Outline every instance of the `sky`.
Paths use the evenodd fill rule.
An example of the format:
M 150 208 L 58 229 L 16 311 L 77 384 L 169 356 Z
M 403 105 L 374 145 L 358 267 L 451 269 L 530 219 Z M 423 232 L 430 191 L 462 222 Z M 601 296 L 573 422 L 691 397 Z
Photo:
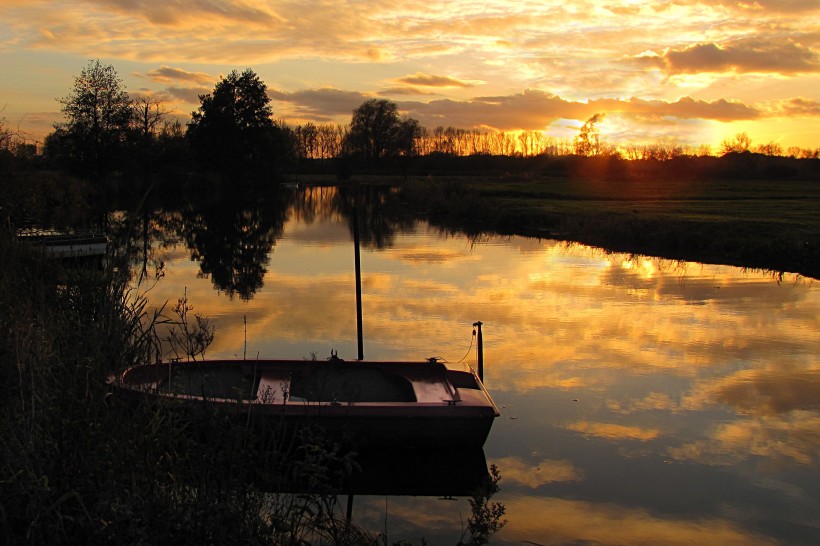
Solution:
M 774 143 L 786 148 L 820 148 L 820 0 L 699 0 L 515 1 L 293 0 L 0 0 L 0 119 L 39 141 L 62 119 L 58 99 L 69 95 L 74 79 L 92 59 L 114 66 L 129 94 L 157 96 L 184 124 L 199 105 L 199 95 L 211 92 L 221 76 L 251 67 L 267 85 L 275 117 L 290 123 L 349 123 L 353 109 L 369 98 L 386 98 L 430 130 L 440 126 L 493 131 L 537 130 L 555 138 L 572 138 L 586 119 L 602 112 L 601 135 L 613 144 L 662 142 L 719 148 L 721 142 L 745 131 L 755 145 Z

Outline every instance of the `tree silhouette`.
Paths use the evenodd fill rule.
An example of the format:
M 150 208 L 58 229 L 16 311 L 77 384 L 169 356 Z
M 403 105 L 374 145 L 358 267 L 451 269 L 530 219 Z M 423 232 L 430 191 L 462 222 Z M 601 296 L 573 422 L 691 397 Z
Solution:
M 75 79 L 73 88 L 69 95 L 59 100 L 66 122 L 55 125 L 61 147 L 62 158 L 67 160 L 76 168 L 85 174 L 101 175 L 117 164 L 122 146 L 126 139 L 132 118 L 131 100 L 113 66 L 102 64 L 98 60 L 90 62 Z
M 216 169 L 224 174 L 262 172 L 274 167 L 274 148 L 277 130 L 272 118 L 273 113 L 265 85 L 253 70 L 248 68 L 240 74 L 235 70 L 217 83 L 212 94 L 200 96 L 201 105 L 198 110 L 192 113 L 192 119 L 188 127 L 187 134 L 194 150 L 206 166 Z
M 733 139 L 726 139 L 721 142 L 721 151 L 723 154 L 732 153 L 740 153 L 749 151 L 751 147 L 751 139 L 747 133 L 743 132 L 736 134 Z
M 602 151 L 600 132 L 597 126 L 600 121 L 604 118 L 604 114 L 600 113 L 596 113 L 585 122 L 575 139 L 575 148 L 576 154 L 584 156 L 591 156 L 600 155 Z
M 135 97 L 132 102 L 133 118 L 133 123 L 136 130 L 145 143 L 150 142 L 152 138 L 156 137 L 166 118 L 171 112 L 165 105 L 164 102 L 160 97 L 147 95 Z
M 406 156 L 413 155 L 415 142 L 421 131 L 417 121 L 411 118 L 400 118 L 396 104 L 383 99 L 371 99 L 354 109 L 349 132 L 346 138 L 346 148 L 349 153 L 363 157 L 368 163 L 377 164 L 382 159 L 387 157 Z

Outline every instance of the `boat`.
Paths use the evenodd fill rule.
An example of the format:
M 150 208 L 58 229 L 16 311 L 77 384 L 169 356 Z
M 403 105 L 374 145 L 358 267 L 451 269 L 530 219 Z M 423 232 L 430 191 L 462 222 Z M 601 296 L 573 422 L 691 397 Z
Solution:
M 138 365 L 128 369 L 112 382 L 117 393 L 128 398 L 170 402 L 195 407 L 197 403 L 283 424 L 290 429 L 315 424 L 331 435 L 342 437 L 358 446 L 427 448 L 431 447 L 474 448 L 484 444 L 494 420 L 500 413 L 478 374 L 471 369 L 451 369 L 436 359 L 417 361 L 384 361 L 342 360 L 334 354 L 327 360 L 236 360 L 176 361 Z
M 79 258 L 100 257 L 106 254 L 108 242 L 106 235 L 98 230 L 73 230 L 63 231 L 59 230 L 30 228 L 31 229 L 20 230 L 17 234 L 18 239 L 39 247 L 43 248 L 48 255 L 58 259 Z
M 136 365 L 110 380 L 116 392 L 126 397 L 138 400 L 168 401 L 191 408 L 205 404 L 250 417 L 260 417 L 294 430 L 310 425 L 319 425 L 325 433 L 349 440 L 359 447 L 398 448 L 479 448 L 483 446 L 494 420 L 500 413 L 483 383 L 483 351 L 482 322 L 473 322 L 473 335 L 477 337 L 477 368 L 451 369 L 436 357 L 418 361 L 365 361 L 363 355 L 360 255 L 357 213 L 354 208 L 354 254 L 356 285 L 358 359 L 348 361 L 341 359 L 334 351 L 327 360 L 253 360 L 237 359 L 229 360 L 175 361 Z

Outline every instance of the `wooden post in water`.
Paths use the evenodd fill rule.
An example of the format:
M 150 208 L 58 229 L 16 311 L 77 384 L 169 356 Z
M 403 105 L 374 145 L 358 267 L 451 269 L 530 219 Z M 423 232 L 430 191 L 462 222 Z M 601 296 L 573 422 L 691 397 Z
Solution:
M 353 222 L 354 242 L 356 297 L 357 324 L 358 346 L 358 359 L 363 361 L 363 332 L 361 280 L 360 248 L 359 224 L 357 207 L 353 207 Z
M 484 365 L 483 358 L 483 340 L 481 327 L 483 322 L 479 321 L 473 324 L 474 327 L 477 328 L 477 371 L 479 379 L 483 382 L 484 381 L 483 374 L 483 369 Z

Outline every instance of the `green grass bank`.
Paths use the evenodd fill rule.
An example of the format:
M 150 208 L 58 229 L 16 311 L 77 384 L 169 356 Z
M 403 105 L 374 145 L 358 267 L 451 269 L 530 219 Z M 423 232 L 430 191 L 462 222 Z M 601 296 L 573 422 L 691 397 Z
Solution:
M 804 179 L 636 179 L 628 177 L 579 177 L 538 175 L 523 173 L 480 176 L 434 176 L 410 178 L 403 183 L 396 202 L 438 226 L 474 234 L 491 232 L 575 241 L 616 251 L 656 256 L 669 259 L 695 261 L 799 274 L 820 279 L 820 180 Z

